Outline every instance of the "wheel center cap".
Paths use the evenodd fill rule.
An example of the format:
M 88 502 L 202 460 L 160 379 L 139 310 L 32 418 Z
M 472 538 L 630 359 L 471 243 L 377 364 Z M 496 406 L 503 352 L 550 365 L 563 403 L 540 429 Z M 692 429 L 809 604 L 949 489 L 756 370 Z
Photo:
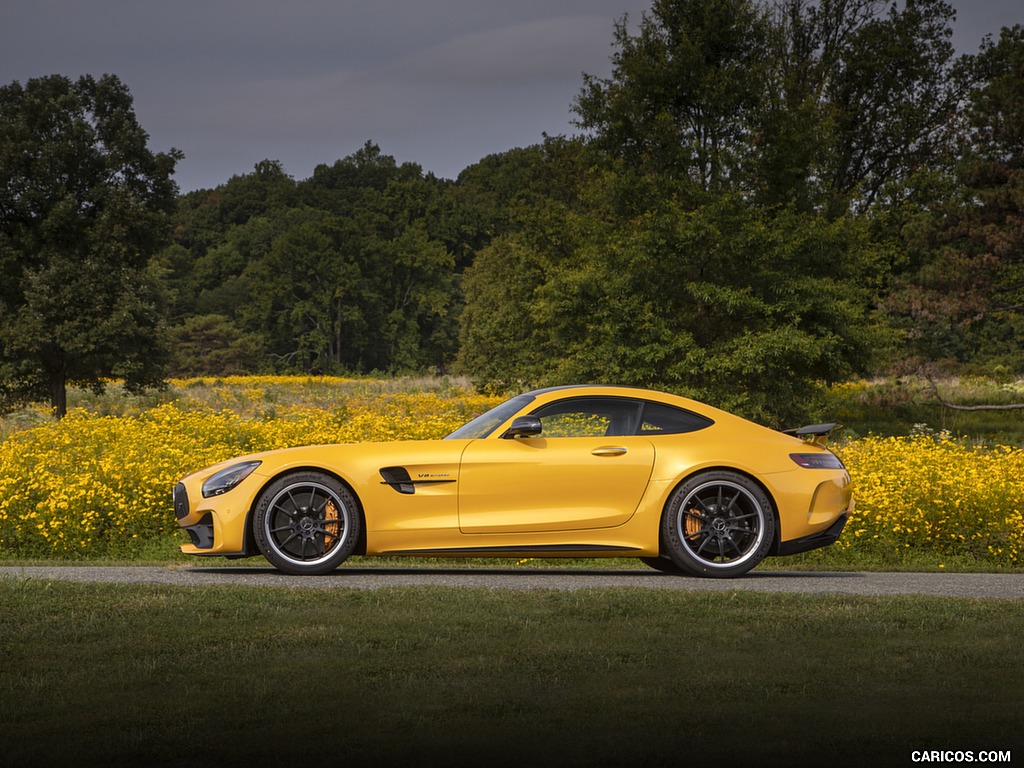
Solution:
M 727 529 L 727 525 L 726 521 L 722 518 L 716 518 L 712 523 L 712 529 L 715 533 L 720 534 L 724 534 Z
M 307 532 L 311 531 L 314 527 L 314 522 L 311 518 L 307 517 L 303 517 L 299 523 L 299 527 L 303 532 Z

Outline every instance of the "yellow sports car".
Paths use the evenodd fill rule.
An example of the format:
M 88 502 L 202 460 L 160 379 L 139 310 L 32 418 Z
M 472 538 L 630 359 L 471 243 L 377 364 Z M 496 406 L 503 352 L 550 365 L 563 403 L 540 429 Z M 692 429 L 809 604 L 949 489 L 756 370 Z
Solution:
M 831 544 L 838 538 L 852 509 L 850 477 L 839 459 L 823 445 L 833 424 L 808 426 L 788 433 L 774 431 L 709 406 L 674 395 L 624 387 L 577 386 L 542 389 L 514 397 L 439 440 L 311 446 L 283 449 L 233 459 L 186 476 L 172 492 L 176 517 L 192 541 L 181 548 L 186 554 L 237 557 L 261 554 L 279 570 L 293 574 L 327 574 L 353 554 L 374 555 L 536 557 L 636 557 L 658 570 L 696 576 L 733 577 L 746 573 L 767 556 L 791 554 Z

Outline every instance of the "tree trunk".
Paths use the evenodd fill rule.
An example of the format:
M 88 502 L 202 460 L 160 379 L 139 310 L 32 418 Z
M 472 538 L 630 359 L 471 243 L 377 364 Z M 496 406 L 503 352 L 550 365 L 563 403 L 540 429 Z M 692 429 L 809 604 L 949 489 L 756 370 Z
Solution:
M 66 415 L 67 411 L 66 367 L 62 362 L 48 370 L 51 404 L 55 418 L 61 419 Z

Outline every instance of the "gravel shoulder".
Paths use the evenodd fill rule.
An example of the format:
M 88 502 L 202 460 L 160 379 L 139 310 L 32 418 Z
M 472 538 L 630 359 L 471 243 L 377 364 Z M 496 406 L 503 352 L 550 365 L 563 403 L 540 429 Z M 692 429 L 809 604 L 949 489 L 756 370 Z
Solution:
M 823 572 L 754 572 L 740 579 L 714 580 L 673 576 L 651 571 L 538 569 L 342 568 L 327 576 L 313 577 L 287 576 L 269 568 L 196 567 L 0 566 L 0 579 L 33 579 L 99 583 L 155 584 L 185 587 L 215 585 L 331 589 L 375 589 L 410 586 L 507 590 L 575 590 L 612 587 L 617 588 L 662 589 L 702 592 L 714 591 L 733 592 L 741 591 L 875 596 L 920 595 L 942 597 L 1024 600 L 1024 574 Z

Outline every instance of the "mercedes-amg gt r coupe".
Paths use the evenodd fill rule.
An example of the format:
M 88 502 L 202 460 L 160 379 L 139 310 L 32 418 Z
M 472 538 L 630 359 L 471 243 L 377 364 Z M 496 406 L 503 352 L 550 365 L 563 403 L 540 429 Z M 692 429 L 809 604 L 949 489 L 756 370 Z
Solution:
M 684 397 L 634 388 L 603 386 L 545 388 L 516 396 L 471 421 L 443 439 L 297 447 L 238 457 L 188 475 L 173 490 L 174 515 L 191 540 L 181 550 L 192 555 L 239 557 L 261 554 L 278 569 L 289 574 L 326 574 L 352 556 L 633 557 L 664 572 L 707 577 L 735 577 L 746 573 L 768 556 L 789 555 L 836 542 L 853 508 L 850 477 L 839 458 L 824 446 L 834 424 L 811 425 L 784 434 Z

